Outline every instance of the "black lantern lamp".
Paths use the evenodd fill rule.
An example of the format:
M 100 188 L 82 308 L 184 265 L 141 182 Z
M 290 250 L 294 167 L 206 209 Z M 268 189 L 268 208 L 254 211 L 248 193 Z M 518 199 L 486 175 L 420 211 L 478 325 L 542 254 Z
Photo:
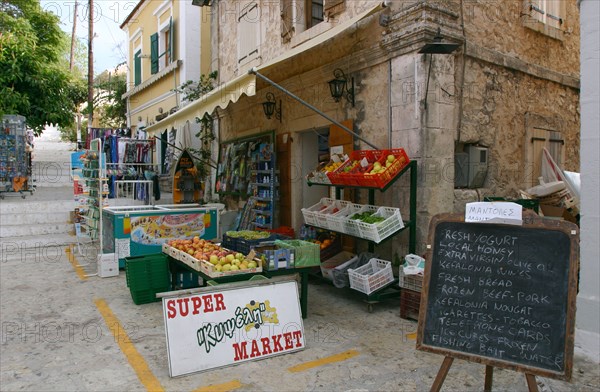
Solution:
M 433 41 L 425 45 L 420 49 L 418 53 L 429 54 L 429 66 L 426 87 L 424 103 L 424 108 L 427 109 L 428 90 L 430 78 L 432 62 L 432 54 L 450 54 L 460 47 L 460 44 L 452 43 L 446 43 L 442 42 L 441 28 L 438 27 L 437 32 L 433 39 Z
M 274 94 L 269 92 L 266 96 L 267 101 L 262 103 L 264 112 L 267 119 L 271 119 L 272 116 L 275 116 L 275 118 L 280 120 L 281 123 L 282 119 L 282 107 L 281 100 L 279 100 L 279 109 L 277 107 L 275 99 Z
M 335 101 L 335 102 L 339 102 L 341 97 L 345 95 L 346 99 L 354 106 L 355 105 L 354 86 L 354 80 L 353 76 L 351 79 L 350 88 L 348 85 L 348 81 L 346 76 L 341 69 L 338 68 L 334 70 L 334 79 L 328 82 L 329 84 L 331 95 Z

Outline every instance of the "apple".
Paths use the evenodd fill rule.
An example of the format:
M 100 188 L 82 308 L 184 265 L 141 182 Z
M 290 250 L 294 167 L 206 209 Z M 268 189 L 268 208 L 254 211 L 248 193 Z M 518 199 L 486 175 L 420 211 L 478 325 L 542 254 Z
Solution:
M 241 253 L 236 253 L 234 257 L 238 260 L 244 260 L 245 256 Z
M 238 271 L 240 268 L 236 265 L 231 265 L 230 270 L 231 271 Z
M 234 260 L 235 258 L 233 254 L 227 254 L 229 255 L 225 256 L 228 261 L 230 262 Z
M 195 252 L 193 248 L 189 248 L 191 249 L 187 249 L 187 253 L 191 255 L 193 255 Z
M 229 264 L 229 262 L 225 257 L 221 257 L 219 261 L 220 264 L 223 265 Z
M 247 266 L 250 270 L 251 269 L 257 268 L 257 263 L 254 261 L 250 261 Z
M 395 157 L 395 156 L 390 154 L 390 155 L 387 156 L 387 161 L 390 162 L 394 162 L 396 158 Z
M 233 267 L 229 264 L 224 264 L 221 269 L 221 271 L 226 272 L 230 271 L 232 268 Z
M 216 271 L 221 272 L 222 270 L 222 266 L 218 264 L 216 266 L 215 264 L 215 269 Z
M 211 255 L 209 259 L 209 262 L 214 265 L 216 265 L 219 263 L 219 259 L 218 256 L 214 255 Z
M 241 261 L 237 259 L 235 259 L 231 261 L 231 264 L 237 266 L 239 266 L 241 263 Z

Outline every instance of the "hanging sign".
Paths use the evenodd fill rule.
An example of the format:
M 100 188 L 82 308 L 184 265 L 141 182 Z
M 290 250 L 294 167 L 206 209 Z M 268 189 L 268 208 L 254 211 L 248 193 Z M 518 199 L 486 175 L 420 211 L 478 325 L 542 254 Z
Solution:
M 258 281 L 203 288 L 192 294 L 174 297 L 163 297 L 163 306 L 170 376 L 173 377 L 253 360 L 257 360 L 304 349 L 305 341 L 296 280 L 286 278 L 282 279 Z

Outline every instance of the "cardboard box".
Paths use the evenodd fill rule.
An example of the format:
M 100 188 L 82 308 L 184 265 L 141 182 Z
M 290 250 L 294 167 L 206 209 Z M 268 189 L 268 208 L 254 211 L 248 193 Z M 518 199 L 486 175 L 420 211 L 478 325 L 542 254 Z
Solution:
M 540 211 L 541 215 L 547 218 L 556 219 L 563 219 L 573 223 L 577 223 L 576 218 L 572 215 L 570 211 L 563 207 L 559 207 L 551 205 L 545 204 L 540 204 Z

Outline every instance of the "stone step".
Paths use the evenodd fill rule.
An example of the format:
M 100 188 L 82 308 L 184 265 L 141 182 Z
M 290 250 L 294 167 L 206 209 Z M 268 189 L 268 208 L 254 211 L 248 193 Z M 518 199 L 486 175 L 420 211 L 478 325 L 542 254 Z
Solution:
M 53 234 L 51 235 L 46 235 L 19 237 L 13 237 L 3 238 L 0 242 L 0 261 L 4 261 L 12 259 L 19 258 L 28 253 L 35 254 L 42 254 L 51 250 L 54 248 L 64 248 L 72 244 L 77 244 L 77 239 L 75 236 L 67 234 Z M 90 242 L 86 238 L 86 242 Z
M 0 202 L 0 215 L 24 214 L 27 213 L 66 212 L 74 210 L 76 203 L 74 200 L 62 199 L 58 197 L 53 200 L 45 200 L 38 198 L 39 189 L 32 195 L 27 194 L 26 198 L 22 199 L 19 197 L 7 197 Z
M 30 213 L 26 211 L 25 213 L 3 213 L 0 217 L 0 226 L 15 225 L 47 224 L 64 224 L 69 223 L 70 215 L 67 211 L 56 211 L 50 210 L 37 213 Z
M 0 238 L 4 239 L 4 238 L 46 235 L 67 234 L 74 231 L 74 225 L 66 223 L 53 223 L 31 224 L 7 225 L 3 223 L 0 227 Z

